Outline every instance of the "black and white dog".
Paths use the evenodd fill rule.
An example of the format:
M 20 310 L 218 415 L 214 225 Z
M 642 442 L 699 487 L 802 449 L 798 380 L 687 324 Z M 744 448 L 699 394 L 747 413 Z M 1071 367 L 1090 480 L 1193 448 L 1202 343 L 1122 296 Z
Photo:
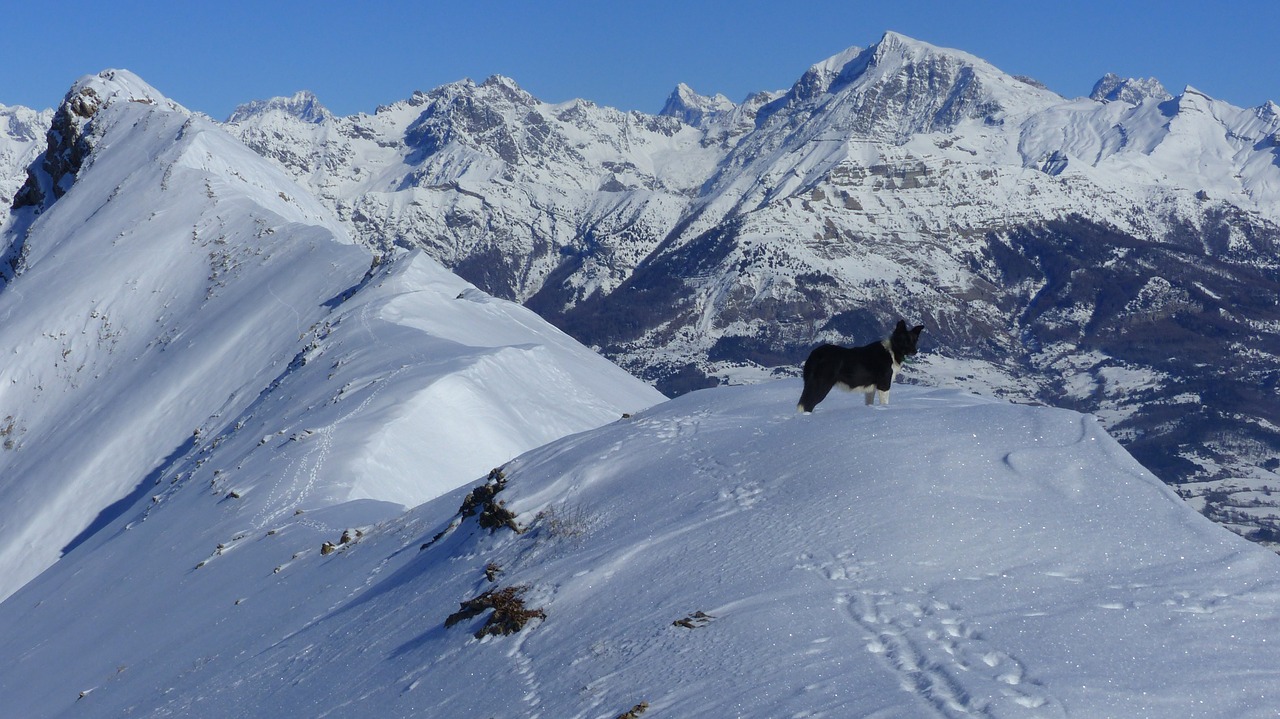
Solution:
M 904 320 L 900 320 L 889 338 L 860 347 L 847 348 L 830 344 L 821 345 L 811 352 L 804 365 L 804 388 L 797 408 L 798 412 L 810 413 L 827 395 L 837 383 L 847 390 L 865 392 L 867 405 L 872 405 L 878 392 L 882 406 L 888 404 L 891 385 L 907 356 L 916 354 L 918 340 L 923 327 L 919 325 L 908 330 Z

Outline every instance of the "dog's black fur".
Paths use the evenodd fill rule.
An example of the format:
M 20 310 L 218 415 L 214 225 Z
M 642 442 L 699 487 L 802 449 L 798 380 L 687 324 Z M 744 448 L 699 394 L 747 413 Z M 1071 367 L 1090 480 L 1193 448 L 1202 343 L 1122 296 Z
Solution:
M 808 414 L 823 400 L 837 383 L 847 390 L 866 392 L 866 405 L 872 405 L 878 391 L 881 404 L 887 405 L 892 382 L 907 356 L 916 354 L 918 341 L 923 325 L 918 325 L 908 330 L 904 321 L 900 320 L 889 338 L 860 347 L 847 348 L 827 343 L 813 350 L 804 364 L 804 386 L 797 410 Z

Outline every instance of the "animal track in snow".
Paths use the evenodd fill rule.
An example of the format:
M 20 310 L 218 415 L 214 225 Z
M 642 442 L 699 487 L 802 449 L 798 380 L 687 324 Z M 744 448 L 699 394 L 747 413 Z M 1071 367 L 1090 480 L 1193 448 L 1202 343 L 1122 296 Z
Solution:
M 900 675 L 903 688 L 919 697 L 942 717 L 1064 717 L 1064 710 L 1038 683 L 1028 677 L 1026 669 L 1020 660 L 990 644 L 963 617 L 958 608 L 915 591 L 904 589 L 895 591 L 862 590 L 841 594 L 837 599 L 854 623 L 866 634 L 866 650 L 880 657 L 889 668 Z
M 765 489 L 757 482 L 752 481 L 735 487 L 731 490 L 721 490 L 720 499 L 727 501 L 733 501 L 741 509 L 749 509 L 761 499 Z
M 1055 719 L 1066 715 L 1063 707 L 1029 675 L 1023 662 L 991 643 L 965 618 L 960 608 L 924 592 L 908 588 L 882 589 L 865 586 L 866 573 L 875 563 L 859 559 L 850 551 L 823 556 L 809 551 L 799 555 L 796 566 L 838 583 L 836 603 L 865 640 L 864 648 L 900 677 L 901 686 L 934 710 L 935 715 L 949 719 L 967 717 Z
M 1197 595 L 1186 591 L 1177 591 L 1173 597 L 1165 600 L 1164 605 L 1170 607 L 1172 612 L 1196 614 L 1210 614 L 1215 612 L 1223 601 L 1230 597 L 1229 593 L 1215 591 L 1210 593 Z
M 836 581 L 853 579 L 862 573 L 874 563 L 856 558 L 853 552 L 847 551 L 820 558 L 809 552 L 805 552 L 799 555 L 796 568 L 817 572 L 829 580 Z

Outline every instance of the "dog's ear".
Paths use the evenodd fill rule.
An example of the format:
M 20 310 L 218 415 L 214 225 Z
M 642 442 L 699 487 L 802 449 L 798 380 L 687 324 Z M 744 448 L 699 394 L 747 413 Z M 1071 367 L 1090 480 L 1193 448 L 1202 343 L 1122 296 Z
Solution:
M 896 326 L 895 330 L 901 332 L 906 332 L 907 330 L 905 320 L 900 319 Z
M 918 325 L 913 327 L 910 331 L 913 336 L 918 337 L 924 328 L 924 325 Z

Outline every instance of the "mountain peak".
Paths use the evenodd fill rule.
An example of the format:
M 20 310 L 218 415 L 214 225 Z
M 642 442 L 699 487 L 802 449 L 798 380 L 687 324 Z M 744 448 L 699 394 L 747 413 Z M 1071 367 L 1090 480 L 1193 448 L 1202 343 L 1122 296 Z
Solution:
M 841 132 L 850 132 L 863 137 L 876 137 L 895 142 L 920 132 L 948 131 L 964 120 L 979 120 L 996 124 L 1008 114 L 1025 115 L 1060 99 L 1055 94 L 1034 83 L 1010 76 L 982 59 L 962 51 L 938 47 L 895 32 L 886 32 L 878 43 L 864 50 L 854 46 L 811 67 L 791 88 L 784 99 L 763 110 L 766 119 L 783 113 L 786 107 L 801 112 L 790 121 L 794 122 L 825 107 L 837 110 L 829 101 L 838 96 L 844 97 L 837 112 L 825 114 Z
M 322 105 L 316 95 L 306 90 L 300 90 L 290 97 L 276 97 L 265 100 L 257 100 L 239 105 L 225 121 L 229 124 L 238 123 L 257 115 L 272 111 L 278 111 L 297 118 L 307 123 L 318 124 L 333 118 L 332 113 Z
M 95 75 L 84 76 L 74 84 L 64 99 L 63 103 L 73 102 L 75 98 L 92 94 L 97 96 L 103 105 L 119 100 L 152 104 L 163 104 L 173 109 L 182 109 L 179 105 L 166 97 L 131 71 L 120 69 L 107 69 Z
M 1176 97 L 1171 99 L 1176 100 L 1179 110 L 1189 110 L 1194 111 L 1209 112 L 1211 106 L 1214 102 L 1214 98 L 1190 85 L 1187 85 Z
M 503 87 L 511 89 L 520 89 L 518 83 L 513 79 L 507 76 L 499 74 L 492 74 L 479 84 L 480 87 Z
M 1108 73 L 1096 82 L 1090 94 L 1091 99 L 1103 102 L 1119 101 L 1137 105 L 1149 99 L 1155 99 L 1163 102 L 1173 97 L 1155 77 L 1141 78 L 1123 78 L 1113 73 Z
M 687 124 L 697 126 L 705 119 L 718 113 L 730 111 L 737 106 L 722 94 L 717 93 L 713 96 L 700 95 L 685 83 L 679 83 L 669 96 L 659 115 L 674 117 L 681 120 Z
M 886 31 L 874 47 L 878 53 L 886 53 L 893 52 L 919 54 L 927 54 L 939 52 L 941 48 L 894 31 Z
M 186 113 L 185 109 L 168 98 L 130 71 L 118 69 L 107 69 L 95 75 L 84 76 L 74 83 L 55 112 L 47 136 L 47 146 L 42 156 L 28 168 L 26 181 L 15 196 L 12 208 L 35 207 L 39 211 L 64 194 L 69 189 L 94 144 L 88 129 L 92 119 L 106 106 L 121 101 L 165 106 L 173 110 Z
M 970 65 L 988 65 L 984 60 L 960 50 L 941 47 L 888 30 L 870 50 L 872 55 L 870 62 L 876 64 L 883 63 L 891 59 L 895 59 L 910 63 L 918 63 L 933 57 L 949 57 Z
M 514 104 L 525 106 L 530 106 L 538 103 L 536 98 L 518 85 L 516 81 L 504 75 L 495 74 L 488 77 L 476 87 L 480 89 L 495 92 Z

